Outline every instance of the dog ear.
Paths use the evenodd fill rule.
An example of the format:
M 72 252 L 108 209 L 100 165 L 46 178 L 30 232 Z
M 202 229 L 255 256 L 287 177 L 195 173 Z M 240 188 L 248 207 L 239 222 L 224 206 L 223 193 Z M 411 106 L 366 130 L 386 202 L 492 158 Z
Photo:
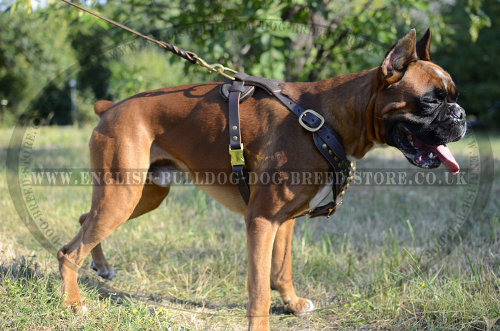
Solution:
M 417 60 L 415 44 L 416 38 L 416 32 L 413 28 L 407 35 L 399 40 L 389 51 L 386 55 L 380 67 L 381 69 L 383 79 L 389 84 L 393 84 L 401 79 L 409 63 Z
M 431 35 L 431 31 L 432 30 L 428 29 L 427 30 L 423 37 L 417 42 L 416 47 L 416 52 L 419 59 L 422 60 L 427 61 L 431 61 L 430 52 Z

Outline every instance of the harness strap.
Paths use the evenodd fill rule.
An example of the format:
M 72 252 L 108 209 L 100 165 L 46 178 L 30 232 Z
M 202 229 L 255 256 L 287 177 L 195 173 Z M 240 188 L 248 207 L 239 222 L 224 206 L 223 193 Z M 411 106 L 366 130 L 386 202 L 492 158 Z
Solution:
M 323 147 L 323 142 L 339 159 L 344 159 L 346 158 L 344 149 L 339 135 L 324 122 L 324 118 L 316 112 L 310 109 L 306 110 L 290 98 L 283 93 L 279 85 L 282 82 L 278 80 L 252 76 L 240 72 L 234 75 L 236 79 L 262 88 L 269 93 L 273 95 L 294 114 L 299 118 L 299 123 L 307 130 L 314 133 L 314 136 L 319 136 L 322 140 L 320 152 Z M 327 150 L 327 154 L 322 153 L 337 171 L 338 168 L 337 162 L 332 155 L 329 155 Z
M 239 112 L 239 106 L 241 94 L 245 92 L 244 82 L 240 81 L 233 81 L 228 90 L 229 91 L 228 106 L 229 110 L 228 114 L 229 134 L 229 152 L 231 160 L 232 170 L 233 176 L 242 197 L 247 205 L 250 197 L 250 192 L 248 182 L 248 173 L 245 168 L 245 162 L 243 152 L 243 145 L 241 141 L 241 134 Z
M 240 96 L 247 91 L 245 84 L 256 86 L 261 88 L 269 94 L 275 96 L 287 109 L 298 117 L 298 122 L 303 128 L 312 133 L 315 146 L 332 167 L 332 179 L 333 201 L 325 205 L 307 211 L 297 217 L 308 214 L 312 217 L 323 216 L 329 216 L 336 211 L 349 184 L 352 180 L 355 169 L 354 163 L 347 160 L 340 136 L 331 127 L 326 124 L 322 115 L 311 109 L 305 109 L 282 92 L 279 80 L 252 76 L 242 73 L 237 73 L 233 82 L 227 89 L 229 93 L 229 127 L 230 139 L 229 152 L 231 156 L 231 162 L 233 169 L 233 174 L 239 190 L 244 200 L 248 204 L 250 193 L 248 182 L 248 174 L 244 166 L 243 147 L 241 140 L 239 117 L 239 108 Z

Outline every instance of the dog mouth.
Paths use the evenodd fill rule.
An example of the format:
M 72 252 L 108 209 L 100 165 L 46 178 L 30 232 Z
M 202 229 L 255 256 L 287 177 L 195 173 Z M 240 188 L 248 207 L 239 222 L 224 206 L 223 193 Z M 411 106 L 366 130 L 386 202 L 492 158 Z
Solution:
M 398 124 L 393 131 L 393 141 L 398 149 L 401 150 L 409 162 L 420 168 L 429 169 L 436 168 L 443 164 L 448 171 L 449 172 L 454 175 L 458 173 L 460 169 L 458 164 L 450 150 L 446 145 L 441 145 L 435 146 L 426 144 L 421 141 L 414 135 L 402 124 Z

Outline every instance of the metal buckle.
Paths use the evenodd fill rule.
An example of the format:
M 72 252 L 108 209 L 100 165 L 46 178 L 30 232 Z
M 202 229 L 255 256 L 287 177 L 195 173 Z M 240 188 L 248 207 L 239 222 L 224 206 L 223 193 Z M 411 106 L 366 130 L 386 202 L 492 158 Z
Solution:
M 302 127 L 311 132 L 315 132 L 319 130 L 323 125 L 325 121 L 323 116 L 311 109 L 306 109 L 299 117 L 299 123 Z M 315 116 L 320 119 L 321 122 L 317 127 L 313 128 L 309 126 L 303 121 L 303 117 L 308 113 L 309 113 Z
M 231 165 L 234 166 L 241 165 L 245 165 L 245 162 L 243 154 L 243 144 L 240 144 L 240 149 L 231 149 L 231 146 L 229 146 L 229 153 L 231 161 Z

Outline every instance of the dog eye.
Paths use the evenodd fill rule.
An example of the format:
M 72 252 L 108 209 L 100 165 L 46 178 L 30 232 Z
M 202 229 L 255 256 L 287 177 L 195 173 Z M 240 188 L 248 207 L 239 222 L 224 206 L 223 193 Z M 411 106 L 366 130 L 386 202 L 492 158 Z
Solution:
M 422 100 L 424 101 L 422 102 L 429 104 L 437 104 L 441 102 L 441 101 L 437 99 L 426 98 Z
M 447 96 L 447 92 L 445 90 L 441 89 L 437 89 L 436 91 L 435 89 L 435 95 L 437 99 L 440 99 L 435 101 L 439 102 L 439 100 L 446 100 Z

